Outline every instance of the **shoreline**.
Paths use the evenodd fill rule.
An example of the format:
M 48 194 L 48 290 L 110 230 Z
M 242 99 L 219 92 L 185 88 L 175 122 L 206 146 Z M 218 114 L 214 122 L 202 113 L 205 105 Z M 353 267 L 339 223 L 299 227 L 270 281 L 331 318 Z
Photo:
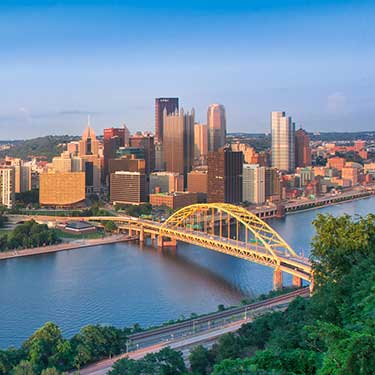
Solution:
M 106 238 L 86 240 L 78 240 L 47 246 L 18 250 L 9 250 L 4 252 L 0 252 L 0 261 L 3 260 L 16 258 L 21 257 L 39 255 L 54 253 L 56 252 L 74 250 L 89 247 L 111 244 L 121 242 L 128 242 L 133 241 L 137 239 L 136 237 L 130 237 L 126 235 L 113 235 Z

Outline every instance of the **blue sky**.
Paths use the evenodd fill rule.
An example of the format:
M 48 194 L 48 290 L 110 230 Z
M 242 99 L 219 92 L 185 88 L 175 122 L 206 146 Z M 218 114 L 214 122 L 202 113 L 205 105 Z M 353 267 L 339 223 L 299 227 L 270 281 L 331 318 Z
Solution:
M 226 106 L 229 131 L 263 132 L 269 130 L 269 111 L 286 110 L 298 124 L 312 131 L 375 130 L 375 104 L 375 3 L 370 1 L 234 0 L 230 1 L 178 0 L 172 1 L 54 0 L 0 0 L 0 139 L 24 138 L 48 134 L 81 134 L 90 112 L 93 126 L 99 133 L 103 127 L 117 126 L 125 122 L 131 130 L 154 130 L 154 98 L 160 96 L 178 96 L 185 109 L 195 107 L 198 121 L 205 122 L 207 105 L 218 102 Z

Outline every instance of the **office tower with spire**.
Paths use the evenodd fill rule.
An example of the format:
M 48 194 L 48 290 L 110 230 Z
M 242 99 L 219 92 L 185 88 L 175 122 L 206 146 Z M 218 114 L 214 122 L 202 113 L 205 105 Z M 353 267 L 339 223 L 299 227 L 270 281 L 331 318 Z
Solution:
M 208 151 L 211 152 L 217 151 L 226 144 L 226 114 L 224 106 L 220 104 L 213 104 L 209 106 L 207 114 L 208 139 Z
M 83 134 L 82 138 L 79 142 L 78 149 L 78 155 L 82 160 L 86 178 L 85 182 L 86 184 L 86 193 L 99 193 L 101 185 L 101 159 L 99 153 L 99 142 L 96 137 L 95 133 L 91 126 L 90 122 L 89 120 L 88 125 Z
M 172 114 L 179 110 L 179 98 L 176 97 L 172 98 L 156 98 L 155 101 L 155 143 L 163 143 L 164 125 L 164 112 L 166 109 L 167 115 Z
M 272 167 L 276 168 L 282 171 L 293 172 L 295 169 L 295 125 L 292 121 L 291 117 L 287 116 L 285 112 L 271 112 L 271 124 L 272 146 Z
M 192 169 L 194 158 L 194 120 L 195 116 L 194 109 L 190 112 L 185 113 L 183 109 L 172 114 L 168 114 L 166 109 L 164 109 L 164 115 L 163 119 L 164 125 L 163 148 L 164 152 L 164 160 L 166 167 L 166 171 L 183 174 L 185 178 L 185 187 L 187 183 L 187 175 Z

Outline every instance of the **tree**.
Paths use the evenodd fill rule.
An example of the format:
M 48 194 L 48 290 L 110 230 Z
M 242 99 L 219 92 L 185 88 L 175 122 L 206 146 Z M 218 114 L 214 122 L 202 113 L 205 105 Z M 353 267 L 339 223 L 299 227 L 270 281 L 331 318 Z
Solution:
M 244 359 L 237 359 L 231 360 L 227 359 L 216 365 L 215 366 L 212 375 L 282 375 L 281 372 L 260 370 L 253 364 L 249 358 Z M 283 375 L 287 375 L 284 372 Z
M 214 361 L 214 359 L 212 353 L 207 349 L 201 345 L 199 345 L 192 350 L 189 356 L 189 360 L 192 371 L 200 374 L 203 375 L 209 374 L 212 369 L 212 365 Z
M 117 226 L 115 222 L 111 220 L 108 220 L 105 224 L 104 228 L 106 232 L 113 232 L 117 230 Z
M 22 361 L 13 369 L 12 374 L 13 375 L 35 375 L 35 373 L 31 364 L 29 361 Z
M 59 373 L 54 367 L 52 368 L 48 368 L 42 371 L 41 374 L 42 375 L 59 375 Z
M 39 373 L 44 369 L 49 367 L 50 357 L 56 355 L 58 351 L 58 347 L 62 344 L 63 340 L 59 327 L 51 322 L 47 322 L 43 327 L 39 329 L 25 342 L 24 346 L 28 353 L 29 358 L 30 362 L 35 370 Z

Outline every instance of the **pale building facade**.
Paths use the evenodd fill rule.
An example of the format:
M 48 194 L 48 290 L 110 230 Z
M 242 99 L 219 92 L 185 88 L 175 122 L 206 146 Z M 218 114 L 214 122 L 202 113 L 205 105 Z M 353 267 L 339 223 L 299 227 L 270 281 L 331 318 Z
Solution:
M 285 171 L 293 172 L 295 168 L 295 125 L 292 121 L 291 117 L 286 116 L 285 112 L 271 112 L 272 152 L 272 167 L 277 168 L 280 170 Z

